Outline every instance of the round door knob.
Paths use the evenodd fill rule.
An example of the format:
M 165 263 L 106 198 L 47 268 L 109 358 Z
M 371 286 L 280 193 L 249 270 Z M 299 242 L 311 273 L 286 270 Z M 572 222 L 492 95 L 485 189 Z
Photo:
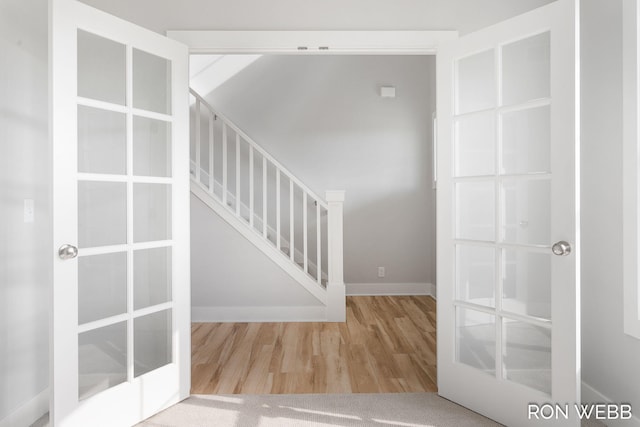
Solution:
M 63 245 L 59 248 L 58 253 L 59 257 L 64 260 L 69 259 L 75 258 L 78 254 L 78 248 L 74 246 L 69 244 L 64 244 L 66 245 Z
M 559 241 L 554 244 L 553 243 L 552 250 L 553 254 L 557 256 L 568 256 L 571 252 L 571 246 L 568 242 L 564 241 Z

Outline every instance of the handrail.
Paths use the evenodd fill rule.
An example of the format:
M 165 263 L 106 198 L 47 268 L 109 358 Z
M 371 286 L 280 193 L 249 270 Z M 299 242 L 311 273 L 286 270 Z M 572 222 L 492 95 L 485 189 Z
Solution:
M 292 181 L 313 199 L 318 202 L 318 204 L 326 210 L 328 207 L 327 203 L 319 196 L 309 188 L 299 179 L 279 162 L 268 153 L 258 144 L 256 142 L 224 115 L 220 113 L 201 96 L 190 87 L 190 93 L 203 105 L 217 117 L 219 118 L 230 128 L 246 142 L 250 145 L 278 169 L 291 181 Z

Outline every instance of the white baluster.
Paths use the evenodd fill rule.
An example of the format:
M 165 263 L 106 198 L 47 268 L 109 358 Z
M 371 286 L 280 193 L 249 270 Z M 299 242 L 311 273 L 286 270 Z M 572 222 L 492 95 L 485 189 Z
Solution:
M 291 261 L 295 262 L 295 246 L 294 242 L 295 232 L 294 203 L 294 184 L 292 180 L 290 180 L 290 228 L 290 257 Z
M 263 196 L 262 203 L 263 201 L 262 207 L 263 205 L 262 212 L 263 236 L 266 240 L 268 238 L 267 229 L 267 207 L 268 209 L 267 200 L 267 159 L 263 155 Z
M 236 215 L 240 217 L 241 213 L 241 195 L 240 170 L 241 164 L 240 141 L 240 135 L 236 133 L 236 193 L 235 197 L 236 207 Z
M 249 204 L 249 216 L 250 214 L 249 221 L 250 225 L 253 229 L 254 223 L 254 151 L 253 146 L 249 145 L 249 181 L 250 185 L 249 192 L 250 199 Z
M 201 130 L 200 126 L 201 116 L 201 104 L 199 99 L 196 99 L 195 110 L 195 152 L 196 160 L 195 158 L 196 165 L 196 169 L 195 173 L 196 181 L 199 185 L 201 182 L 200 178 L 201 174 Z
M 214 195 L 214 124 L 215 116 L 213 112 L 209 110 L 209 171 L 208 169 L 209 177 L 209 192 Z
M 227 163 L 228 159 L 228 150 L 227 131 L 227 127 L 226 122 L 223 121 L 222 126 L 223 126 L 222 147 L 222 187 L 223 185 L 222 201 L 225 207 L 227 207 L 228 177 L 228 167 Z
M 345 289 L 343 267 L 344 248 L 343 247 L 343 205 L 345 197 L 345 191 L 328 191 L 324 194 L 328 204 L 328 218 L 327 222 L 328 250 L 327 311 L 327 320 L 335 322 L 344 322 L 346 319 L 346 310 Z
M 280 169 L 276 169 L 276 245 L 279 251 L 281 248 L 281 223 L 280 219 L 281 215 L 280 208 L 281 210 L 281 201 L 280 176 Z
M 303 267 L 305 272 L 308 273 L 308 243 L 307 220 L 307 212 L 308 208 L 307 195 L 306 191 L 303 191 L 303 205 L 302 209 L 303 215 L 303 263 L 304 263 Z
M 321 242 L 322 238 L 321 221 L 321 208 L 320 203 L 316 202 L 316 220 L 317 242 L 317 255 L 316 259 L 317 271 L 317 283 L 322 285 L 322 263 L 321 265 L 322 257 L 322 250 L 321 252 L 322 247 Z

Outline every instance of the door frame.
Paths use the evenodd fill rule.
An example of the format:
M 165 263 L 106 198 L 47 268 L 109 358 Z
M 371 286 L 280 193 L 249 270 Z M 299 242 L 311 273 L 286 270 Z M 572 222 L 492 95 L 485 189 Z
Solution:
M 166 36 L 189 46 L 189 54 L 285 54 L 308 55 L 334 55 L 338 54 L 353 55 L 370 55 L 374 54 L 399 55 L 436 55 L 438 46 L 445 42 L 458 38 L 458 31 L 295 31 L 204 31 L 167 31 Z
M 458 31 L 234 31 L 177 31 L 167 31 L 166 36 L 189 46 L 189 54 L 271 54 L 304 55 L 437 55 L 439 46 L 460 36 Z M 579 101 L 579 74 L 576 79 L 576 119 L 580 118 Z M 578 316 L 580 312 L 579 298 L 580 292 L 579 274 L 576 280 L 577 310 Z M 578 323 L 577 337 L 578 343 L 577 350 L 579 358 L 580 329 Z M 433 144 L 433 154 L 436 155 L 437 141 L 434 137 Z M 575 181 L 575 190 L 579 194 L 580 180 Z M 433 179 L 435 190 L 437 179 L 436 172 L 434 169 Z M 575 71 L 579 73 L 579 61 Z M 579 168 L 579 156 L 575 162 Z M 436 257 L 439 246 L 436 241 Z M 579 228 L 579 218 L 575 227 Z M 563 1 L 578 1 L 576 0 L 558 0 Z M 579 18 L 579 7 L 576 12 Z M 576 36 L 579 43 L 579 32 Z M 579 55 L 578 47 L 575 55 Z M 576 240 L 576 246 L 580 241 Z M 578 378 L 578 384 L 582 379 Z M 438 81 L 436 76 L 436 87 Z

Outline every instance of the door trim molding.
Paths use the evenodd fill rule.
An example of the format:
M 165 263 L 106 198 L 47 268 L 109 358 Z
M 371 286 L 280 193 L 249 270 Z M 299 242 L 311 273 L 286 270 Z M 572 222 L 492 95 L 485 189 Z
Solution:
M 458 38 L 458 31 L 296 31 L 177 31 L 167 31 L 166 36 L 188 46 L 191 54 L 225 54 L 229 53 L 264 54 L 399 54 L 431 55 L 436 54 L 439 44 Z

